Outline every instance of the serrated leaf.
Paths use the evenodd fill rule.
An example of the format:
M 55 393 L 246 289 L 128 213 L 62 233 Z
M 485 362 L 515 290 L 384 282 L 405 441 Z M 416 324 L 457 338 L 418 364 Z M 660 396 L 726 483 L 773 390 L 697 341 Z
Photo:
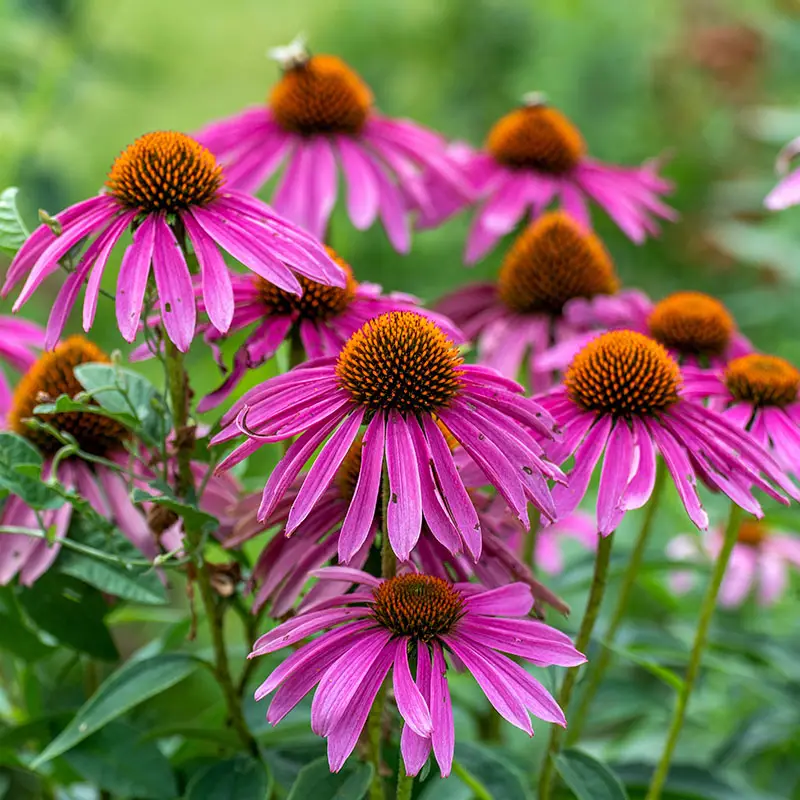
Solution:
M 28 237 L 29 233 L 23 222 L 18 210 L 16 200 L 18 192 L 18 187 L 9 187 L 0 194 L 0 249 L 13 257 Z
M 70 575 L 89 584 L 106 593 L 136 602 L 153 605 L 161 605 L 167 602 L 167 592 L 155 569 L 141 566 L 125 566 L 96 558 L 91 555 L 64 549 L 57 563 L 59 573 Z M 145 557 L 117 529 L 105 530 L 92 529 L 88 520 L 79 515 L 73 522 L 70 531 L 70 538 L 102 552 L 114 555 L 124 560 L 141 560 Z
M 182 653 L 166 653 L 150 658 L 128 662 L 104 681 L 93 696 L 82 706 L 67 726 L 38 757 L 33 764 L 34 768 L 66 752 L 111 721 L 148 699 L 164 691 L 190 675 L 200 663 L 194 656 Z
M 189 783 L 185 795 L 185 800 L 267 800 L 271 790 L 271 782 L 265 765 L 248 756 L 240 755 L 234 758 L 211 765 L 195 774 Z
M 62 644 L 100 659 L 110 661 L 117 660 L 119 653 L 104 621 L 108 606 L 99 591 L 73 578 L 50 570 L 37 580 L 32 587 L 23 589 L 19 595 L 20 604 L 36 626 L 50 634 Z
M 287 800 L 338 800 L 362 800 L 372 780 L 374 770 L 371 764 L 351 760 L 337 773 L 331 773 L 327 758 L 323 757 L 308 764 L 302 768 L 290 790 Z
M 112 722 L 64 754 L 64 758 L 73 769 L 92 785 L 115 795 L 140 798 L 144 800 L 170 800 L 178 796 L 178 788 L 170 763 L 153 742 L 144 740 L 140 731 L 125 723 Z
M 627 800 L 627 794 L 621 781 L 605 764 L 583 752 L 575 749 L 567 749 L 555 757 L 556 768 L 563 779 L 579 800 Z
M 75 376 L 84 388 L 100 406 L 112 413 L 130 415 L 139 421 L 135 428 L 143 440 L 153 445 L 163 442 L 164 437 L 171 428 L 167 406 L 161 394 L 151 382 L 138 373 L 112 364 L 88 363 L 75 366 Z
M 492 797 L 505 800 L 530 800 L 531 796 L 524 775 L 513 765 L 496 752 L 480 745 L 474 743 L 464 742 L 456 745 L 455 755 L 462 767 L 466 770 L 485 787 Z

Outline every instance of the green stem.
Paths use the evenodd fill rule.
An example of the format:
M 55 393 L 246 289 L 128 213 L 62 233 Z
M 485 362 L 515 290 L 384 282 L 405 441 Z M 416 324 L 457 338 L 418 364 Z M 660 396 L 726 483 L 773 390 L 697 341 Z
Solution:
M 491 794 L 482 783 L 475 778 L 455 759 L 453 759 L 452 766 L 452 773 L 460 779 L 472 792 L 477 800 L 494 800 Z
M 586 654 L 599 612 L 607 581 L 608 569 L 614 533 L 600 538 L 596 555 L 593 577 L 585 612 L 575 644 L 577 650 Z M 539 800 L 549 800 L 553 788 L 554 772 L 554 760 L 561 748 L 564 736 L 564 729 L 556 725 L 552 725 L 548 748 L 542 766 L 539 782 Z M 579 667 L 572 667 L 566 671 L 558 698 L 559 705 L 567 715 L 570 700 L 577 680 Z
M 618 592 L 617 601 L 604 637 L 604 646 L 593 661 L 589 663 L 579 706 L 575 714 L 571 715 L 566 736 L 566 742 L 569 747 L 578 740 L 592 702 L 611 660 L 613 646 L 617 632 L 626 612 L 631 593 L 643 561 L 647 543 L 663 492 L 666 481 L 667 470 L 663 461 L 659 460 L 652 494 L 645 511 L 640 530 L 632 551 Z
M 382 726 L 386 693 L 384 684 L 378 692 L 369 715 L 367 724 L 370 761 L 373 765 L 374 771 L 369 793 L 369 800 L 383 800 L 385 796 L 381 770 L 382 766 L 381 751 Z M 395 577 L 397 565 L 396 558 L 389 541 L 386 523 L 390 490 L 388 476 L 388 471 L 384 469 L 382 477 L 382 518 L 381 573 L 383 578 Z
M 406 774 L 402 756 L 400 754 L 399 759 L 396 798 L 399 800 L 411 800 L 414 781 L 414 777 Z
M 249 730 L 243 715 L 240 698 L 232 678 L 224 636 L 224 608 L 217 598 L 212 585 L 210 569 L 202 553 L 202 531 L 184 522 L 185 536 L 188 551 L 195 559 L 194 576 L 198 584 L 210 630 L 214 655 L 214 673 L 225 700 L 229 722 L 239 737 L 244 747 L 257 758 L 261 758 L 257 744 Z M 178 472 L 177 492 L 179 496 L 186 497 L 194 493 L 194 479 L 191 467 L 193 438 L 187 434 L 189 419 L 189 392 L 188 377 L 183 366 L 183 356 L 171 341 L 167 340 L 165 349 L 168 386 L 176 437 Z
M 659 800 L 668 773 L 672 756 L 676 746 L 684 721 L 689 700 L 698 676 L 703 654 L 707 644 L 709 627 L 716 607 L 719 590 L 734 546 L 736 542 L 741 520 L 742 510 L 733 502 L 725 532 L 723 544 L 714 564 L 711 578 L 701 608 L 698 624 L 684 681 L 678 696 L 664 749 L 645 800 Z
M 536 566 L 535 559 L 537 537 L 540 526 L 539 516 L 536 520 L 532 522 L 523 542 L 522 559 L 523 564 L 529 568 L 535 573 Z

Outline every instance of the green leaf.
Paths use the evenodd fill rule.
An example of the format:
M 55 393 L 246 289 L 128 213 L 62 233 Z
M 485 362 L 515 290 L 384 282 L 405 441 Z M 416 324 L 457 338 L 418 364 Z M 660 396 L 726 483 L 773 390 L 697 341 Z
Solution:
M 132 489 L 131 499 L 135 503 L 141 503 L 148 502 L 160 505 L 172 511 L 193 529 L 216 528 L 219 522 L 215 517 L 201 510 L 195 505 L 184 501 L 176 497 L 167 485 L 159 479 L 148 484 L 155 490 L 156 494 L 137 488 Z
M 13 433 L 3 432 L 0 435 L 0 488 L 6 489 L 16 495 L 33 508 L 40 510 L 57 508 L 63 505 L 65 499 L 41 480 L 42 456 L 34 446 L 23 437 Z
M 162 396 L 153 384 L 140 374 L 113 364 L 90 363 L 76 366 L 74 371 L 76 378 L 97 403 L 109 412 L 133 416 L 138 422 L 136 429 L 140 436 L 151 445 L 161 444 L 166 434 L 171 428 L 167 406 Z
M 606 765 L 583 752 L 575 749 L 566 749 L 555 758 L 556 768 L 563 779 L 579 800 L 627 800 L 627 794 L 623 785 L 617 776 Z
M 16 199 L 18 188 L 14 187 L 9 187 L 0 194 L 0 250 L 4 251 L 11 256 L 15 255 L 29 235 L 17 208 Z
M 64 549 L 57 563 L 58 571 L 82 580 L 108 594 L 144 604 L 161 605 L 167 602 L 166 590 L 156 571 L 151 568 L 140 566 L 125 566 L 98 559 L 90 555 Z M 93 548 L 126 560 L 143 560 L 143 554 L 138 550 L 116 529 L 110 531 L 92 529 L 90 522 L 81 516 L 76 516 L 70 530 L 70 537 L 74 540 Z
M 37 449 L 25 438 L 15 433 L 5 432 L 0 432 L 0 464 L 13 468 L 17 468 L 28 465 L 41 466 L 43 462 L 43 458 Z
M 530 800 L 531 796 L 524 775 L 513 765 L 496 752 L 475 743 L 464 742 L 456 745 L 455 756 L 462 767 L 485 787 L 492 797 L 504 800 Z
M 641 667 L 666 683 L 679 692 L 683 689 L 684 683 L 683 679 L 670 669 L 662 666 L 652 659 L 642 655 L 631 649 L 618 646 L 603 642 L 603 646 L 607 647 L 615 653 Z
M 331 773 L 326 757 L 322 757 L 308 764 L 301 769 L 289 793 L 287 800 L 353 800 L 362 800 L 371 782 L 374 771 L 372 765 L 351 760 L 337 773 Z
M 138 418 L 129 413 L 117 412 L 110 411 L 91 401 L 72 398 L 67 395 L 60 395 L 54 402 L 37 405 L 32 412 L 37 415 L 44 415 L 62 413 L 87 413 L 105 417 L 116 421 L 127 428 L 134 430 L 140 425 Z
M 113 722 L 95 733 L 63 755 L 71 767 L 92 785 L 115 795 L 140 798 L 144 800 L 169 800 L 178 796 L 178 788 L 170 763 L 153 742 L 143 740 L 141 732 L 129 725 L 119 722 Z
M 200 663 L 194 656 L 182 653 L 166 653 L 147 659 L 130 661 L 106 679 L 91 698 L 85 703 L 66 727 L 34 761 L 34 768 L 68 751 L 96 731 L 137 705 L 171 687 L 191 674 Z
M 44 574 L 31 588 L 23 589 L 19 596 L 20 603 L 32 621 L 42 630 L 46 631 L 64 645 L 103 660 L 114 661 L 120 656 L 103 619 L 109 607 L 100 592 L 78 580 L 51 570 Z
M 41 641 L 35 631 L 31 629 L 19 613 L 19 609 L 11 593 L 4 587 L 0 599 L 0 651 L 5 651 L 11 653 L 28 662 L 34 661 L 44 657 L 52 652 L 52 648 Z
M 265 765 L 248 756 L 240 755 L 234 758 L 211 765 L 195 774 L 189 783 L 185 795 L 185 800 L 267 800 L 271 792 L 271 782 Z

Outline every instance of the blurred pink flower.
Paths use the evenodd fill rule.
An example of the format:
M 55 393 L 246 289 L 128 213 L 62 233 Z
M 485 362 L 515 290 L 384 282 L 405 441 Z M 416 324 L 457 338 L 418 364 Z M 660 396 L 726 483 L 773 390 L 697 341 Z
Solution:
M 755 592 L 759 605 L 770 605 L 778 601 L 786 589 L 790 569 L 800 569 L 800 538 L 774 530 L 761 523 L 749 520 L 742 522 L 720 590 L 719 599 L 722 606 L 731 608 L 741 605 L 751 592 Z M 725 531 L 717 527 L 701 537 L 685 534 L 677 536 L 667 546 L 667 556 L 677 561 L 701 562 L 715 560 L 721 548 Z M 675 592 L 682 594 L 690 590 L 695 582 L 696 573 L 688 571 L 676 571 L 670 575 L 670 584 Z

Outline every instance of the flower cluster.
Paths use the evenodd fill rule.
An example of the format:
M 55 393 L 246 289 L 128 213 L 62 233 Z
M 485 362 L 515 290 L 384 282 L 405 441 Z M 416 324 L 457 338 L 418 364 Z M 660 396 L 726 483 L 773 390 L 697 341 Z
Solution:
M 0 360 L 18 374 L 15 388 L 0 375 L 3 435 L 41 456 L 40 482 L 61 492 L 50 505 L 13 493 L 0 511 L 0 584 L 32 585 L 57 562 L 77 513 L 92 513 L 120 531 L 151 565 L 185 567 L 221 637 L 221 604 L 214 599 L 214 567 L 202 553 L 208 533 L 245 568 L 244 582 L 224 589 L 281 622 L 254 641 L 250 658 L 296 647 L 257 689 L 256 700 L 274 693 L 266 718 L 276 725 L 312 691 L 311 728 L 327 740 L 330 768 L 337 772 L 355 749 L 372 708 L 380 716 L 388 674 L 403 727 L 398 736 L 406 776 L 418 775 L 432 752 L 443 777 L 453 768 L 455 730 L 449 681 L 454 671 L 469 671 L 498 715 L 532 736 L 531 716 L 564 727 L 569 690 L 557 702 L 527 668 L 581 666 L 597 606 L 576 641 L 543 619 L 569 607 L 546 583 L 563 568 L 562 544 L 571 537 L 606 566 L 609 544 L 627 513 L 651 503 L 659 472 L 672 483 L 690 521 L 704 533 L 710 528 L 704 493 L 722 494 L 753 518 L 742 523 L 722 592 L 723 605 L 739 604 L 755 582 L 761 602 L 775 602 L 785 583 L 787 562 L 800 565 L 799 541 L 765 528 L 760 494 L 787 505 L 800 492 L 800 371 L 784 359 L 755 351 L 720 300 L 697 292 L 678 292 L 656 302 L 620 281 L 611 255 L 591 226 L 587 198 L 594 200 L 637 243 L 676 215 L 661 199 L 671 188 L 653 161 L 636 168 L 610 167 L 588 157 L 585 138 L 565 116 L 536 95 L 497 121 L 480 152 L 379 112 L 364 80 L 337 56 L 311 54 L 297 41 L 274 52 L 282 71 L 266 103 L 189 135 L 171 131 L 146 133 L 116 156 L 101 192 L 52 216 L 23 243 L 7 271 L 3 295 L 22 282 L 16 312 L 59 267 L 67 271 L 44 330 L 24 320 L 0 317 Z M 458 289 L 429 310 L 420 299 L 369 283 L 326 243 L 342 170 L 350 221 L 363 230 L 379 217 L 395 250 L 409 252 L 412 226 L 429 227 L 474 204 L 477 208 L 464 259 L 472 264 L 513 232 L 495 280 Z M 129 358 L 163 361 L 168 390 L 132 401 L 118 360 L 82 336 L 61 336 L 83 286 L 83 329 L 93 327 L 108 259 L 128 234 L 113 298 L 122 339 L 141 339 Z M 195 407 L 199 414 L 225 406 L 202 445 L 182 355 L 193 346 L 209 351 L 222 374 Z M 256 491 L 245 492 L 232 470 L 276 443 L 284 453 Z M 701 541 L 680 537 L 668 547 L 671 558 L 701 560 L 724 551 L 722 536 L 714 527 Z M 796 174 L 769 196 L 773 208 L 798 198 Z M 108 367 L 115 385 L 87 387 L 86 365 Z M 288 351 L 290 368 L 259 381 L 257 370 Z M 282 170 L 270 207 L 252 195 Z M 685 568 L 671 579 L 676 592 L 690 588 Z M 154 413 L 167 425 L 154 435 L 145 422 Z

